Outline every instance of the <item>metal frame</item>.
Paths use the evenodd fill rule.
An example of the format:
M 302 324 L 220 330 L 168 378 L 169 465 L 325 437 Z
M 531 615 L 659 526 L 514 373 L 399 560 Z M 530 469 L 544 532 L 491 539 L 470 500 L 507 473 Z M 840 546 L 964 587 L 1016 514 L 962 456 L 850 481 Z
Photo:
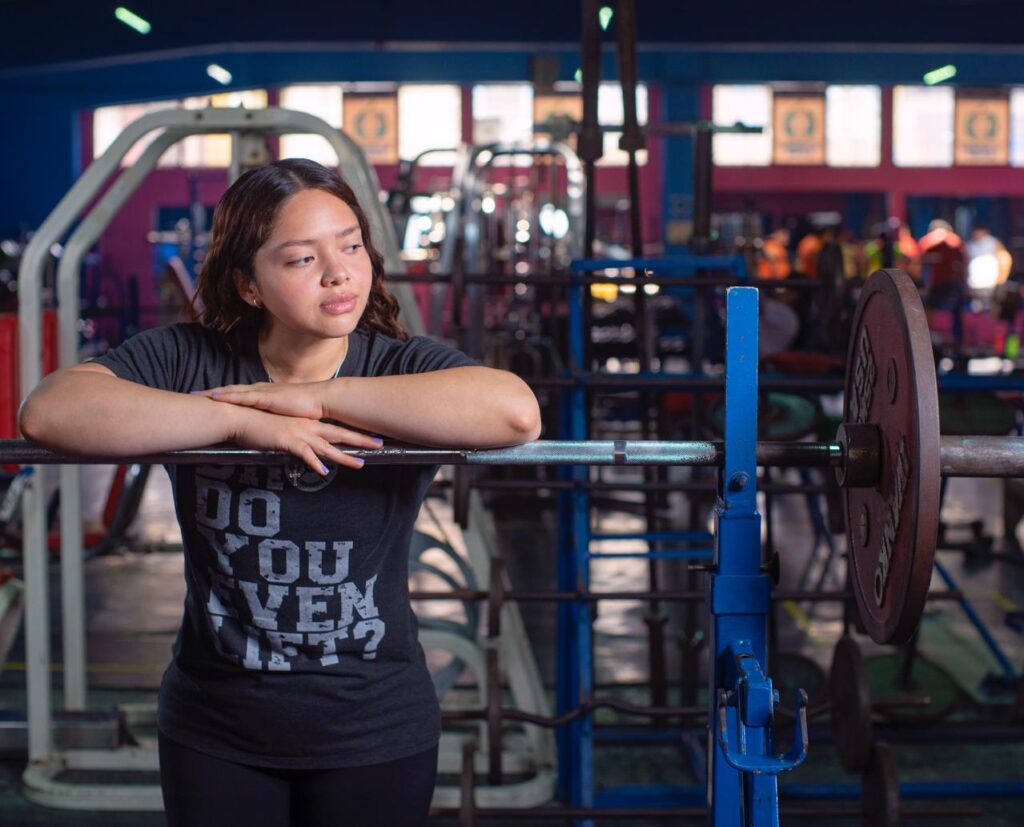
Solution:
M 806 755 L 806 695 L 801 691 L 793 749 L 785 756 L 774 756 L 773 739 L 774 708 L 779 697 L 767 675 L 767 619 L 771 609 L 769 576 L 761 571 L 760 515 L 756 511 L 757 366 L 758 342 L 757 330 L 758 294 L 755 288 L 736 288 L 728 293 L 726 384 L 726 439 L 729 446 L 715 515 L 716 535 L 715 567 L 706 580 L 707 601 L 712 615 L 709 680 L 709 742 L 713 742 L 708 779 L 711 822 L 718 827 L 743 824 L 779 825 L 777 774 L 797 767 Z
M 758 294 L 756 288 L 732 288 L 727 297 L 726 425 L 724 454 L 708 465 L 724 463 L 717 509 L 713 573 L 706 582 L 707 604 L 712 616 L 711 646 L 712 666 L 709 671 L 709 763 L 707 775 L 708 819 L 714 827 L 779 824 L 776 774 L 797 767 L 806 754 L 806 696 L 802 695 L 794 747 L 785 757 L 773 754 L 774 707 L 778 699 L 767 674 L 767 629 L 770 604 L 770 578 L 761 571 L 760 517 L 756 511 L 757 439 Z M 581 600 L 559 605 L 557 714 L 563 714 L 593 693 L 592 629 L 588 602 Z M 564 474 L 577 484 L 574 491 L 559 493 L 559 589 L 588 590 L 591 534 L 586 469 L 577 465 Z M 595 807 L 594 730 L 592 714 L 584 714 L 559 732 L 559 791 L 570 808 Z M 577 381 L 562 405 L 562 434 L 576 440 L 587 440 L 586 386 Z M 584 365 L 583 290 L 578 283 L 569 288 L 571 364 L 578 369 Z M 636 790 L 608 790 L 599 796 L 602 807 L 636 802 Z M 616 443 L 620 463 L 627 463 L 626 442 Z M 816 461 L 828 465 L 834 460 L 826 450 Z M 649 462 L 656 452 L 648 449 L 646 458 Z
M 0 584 L 0 674 L 9 652 L 16 638 L 24 612 L 23 582 L 12 578 Z
M 533 157 L 551 155 L 561 158 L 565 166 L 566 178 L 567 214 L 569 219 L 568 248 L 572 258 L 577 259 L 582 253 L 585 230 L 585 203 L 586 181 L 580 159 L 570 146 L 564 142 L 539 139 L 531 145 L 517 145 L 493 144 L 475 148 L 470 156 L 465 174 L 459 177 L 464 240 L 462 272 L 470 276 L 483 274 L 486 269 L 481 260 L 482 219 L 474 205 L 482 195 L 483 171 L 490 167 L 496 158 L 521 155 Z M 477 315 L 468 319 L 467 350 L 471 356 L 481 356 L 483 316 Z M 474 281 L 466 284 L 466 294 L 471 311 L 478 302 L 485 286 Z
M 712 449 L 708 464 L 725 460 L 716 517 L 715 572 L 707 581 L 707 600 L 713 619 L 712 643 L 714 666 L 709 677 L 709 740 L 711 755 L 707 786 L 710 822 L 716 827 L 778 823 L 777 773 L 797 767 L 806 752 L 806 697 L 800 703 L 794 748 L 785 756 L 773 755 L 773 720 L 777 696 L 766 674 L 766 634 L 771 582 L 761 571 L 760 518 L 756 510 L 756 466 L 757 290 L 735 287 L 728 294 L 726 447 L 724 456 Z M 617 464 L 684 463 L 693 450 L 678 451 L 680 444 L 611 443 L 563 444 L 554 452 L 545 444 L 498 451 L 452 452 L 490 463 L 539 464 L 574 462 L 571 475 L 582 482 L 594 455 L 588 448 L 604 452 L 603 461 Z M 130 748 L 108 752 L 68 751 L 56 762 L 32 761 L 24 778 L 32 798 L 55 806 L 96 807 L 96 800 L 53 780 L 55 770 L 73 766 L 119 769 L 152 769 L 153 751 Z M 573 646 L 559 665 L 559 707 L 592 696 L 591 627 L 587 600 L 566 603 Z M 594 805 L 593 717 L 586 713 L 559 733 L 569 758 L 562 756 L 563 780 L 569 787 L 571 806 L 589 807 Z M 569 494 L 572 556 L 560 562 L 560 586 L 586 591 L 589 578 L 589 503 L 585 485 Z M 138 807 L 153 790 L 136 797 L 120 785 L 94 786 L 89 791 L 103 796 L 103 807 Z M 544 771 L 518 792 L 493 787 L 491 800 L 509 797 L 521 805 L 524 795 L 546 795 Z M 587 436 L 581 386 L 574 391 L 570 423 L 572 432 Z M 250 461 L 274 462 L 275 455 L 251 452 Z M 438 459 L 429 449 L 418 456 L 405 456 L 405 461 Z M 467 651 L 460 654 L 468 661 L 480 660 Z M 579 349 L 583 337 L 575 334 L 571 339 Z M 217 448 L 190 454 L 215 454 Z
M 414 170 L 423 156 L 439 152 L 453 152 L 456 157 L 448 190 L 456 204 L 445 216 L 445 236 L 441 243 L 437 271 L 443 276 L 436 281 L 425 278 L 431 285 L 428 315 L 428 331 L 437 332 L 440 328 L 442 313 L 453 275 L 457 272 L 479 277 L 482 273 L 480 258 L 481 220 L 473 205 L 482 195 L 482 173 L 499 156 L 538 156 L 553 155 L 561 158 L 565 165 L 570 228 L 568 233 L 570 254 L 573 259 L 580 257 L 582 247 L 584 212 L 583 197 L 586 184 L 579 158 L 568 144 L 541 138 L 528 145 L 494 144 L 475 146 L 462 144 L 454 148 L 434 148 L 423 151 L 409 163 Z M 469 283 L 465 286 L 470 299 L 479 294 L 482 285 Z M 456 262 L 460 234 L 464 241 L 461 259 Z
M 593 634 L 589 604 L 584 601 L 576 601 L 558 607 L 558 623 L 557 714 L 562 715 L 593 694 Z M 573 467 L 563 474 L 575 484 L 575 490 L 559 493 L 559 539 L 558 588 L 566 590 L 589 591 L 591 531 L 590 520 L 590 495 L 587 485 L 589 473 L 587 468 Z M 590 807 L 594 805 L 594 723 L 592 713 L 587 712 L 559 732 L 559 782 L 563 800 L 571 807 Z M 575 283 L 568 289 L 569 325 L 569 367 L 577 374 L 586 367 L 590 331 L 584 325 L 584 301 L 590 301 L 589 289 Z M 577 382 L 561 405 L 562 431 L 575 441 L 589 438 L 587 389 Z
M 316 133 L 328 140 L 350 178 L 350 184 L 367 211 L 371 227 L 384 253 L 386 267 L 397 272 L 403 269 L 390 223 L 377 196 L 378 186 L 375 175 L 352 140 L 314 115 L 282 109 L 250 110 L 235 109 L 173 110 L 151 113 L 130 124 L 79 179 L 37 231 L 26 248 L 19 271 L 19 334 L 21 391 L 23 398 L 41 379 L 41 284 L 46 256 L 111 176 L 131 147 L 154 130 L 163 130 L 148 146 L 137 163 L 123 171 L 85 217 L 65 245 L 57 275 L 58 325 L 58 355 L 61 368 L 78 363 L 78 284 L 82 258 L 168 148 L 189 135 L 223 132 Z M 39 473 L 30 476 L 22 501 L 25 535 L 27 626 L 26 635 L 30 732 L 30 760 L 47 760 L 51 749 L 38 734 L 50 726 L 50 710 L 32 702 L 44 696 L 49 673 L 40 670 L 50 659 L 47 643 L 38 639 L 47 632 L 44 555 L 30 550 L 45 549 L 44 503 Z M 67 709 L 86 708 L 80 475 L 76 466 L 61 468 L 62 587 L 64 627 L 64 689 Z M 395 292 L 415 334 L 423 327 L 410 290 L 396 285 Z
M 467 242 L 464 252 L 465 272 L 469 274 L 481 273 L 477 246 L 480 240 L 479 216 L 472 208 L 473 201 L 482 195 L 482 174 L 497 158 L 522 155 L 531 157 L 553 155 L 561 158 L 565 164 L 566 176 L 567 214 L 570 220 L 568 236 L 570 240 L 568 246 L 574 260 L 582 254 L 584 226 L 584 198 L 586 183 L 580 159 L 570 146 L 564 142 L 539 139 L 530 145 L 498 144 L 480 146 L 475 148 L 469 161 L 463 187 L 467 226 L 467 231 L 471 226 L 475 232 L 466 232 Z
M 762 571 L 761 519 L 756 509 L 756 469 L 763 444 L 757 443 L 757 290 L 744 287 L 729 290 L 726 362 L 726 447 L 710 444 L 710 451 L 694 451 L 694 443 L 649 443 L 625 442 L 535 443 L 510 449 L 471 451 L 395 447 L 374 453 L 381 462 L 489 464 L 572 464 L 572 479 L 585 483 L 586 466 L 595 463 L 629 465 L 658 464 L 721 464 L 712 573 L 706 582 L 706 601 L 711 614 L 712 667 L 709 671 L 708 730 L 709 761 L 706 792 L 709 824 L 718 827 L 779 824 L 777 774 L 796 768 L 805 759 L 807 744 L 807 696 L 798 692 L 794 744 L 785 756 L 774 753 L 774 716 L 779 697 L 767 675 L 767 628 L 771 588 L 769 576 Z M 124 748 L 110 751 L 68 750 L 53 764 L 31 763 L 24 777 L 35 800 L 55 806 L 92 809 L 97 803 L 52 780 L 55 769 L 153 769 L 154 751 Z M 593 696 L 589 602 L 581 597 L 562 603 L 572 645 L 559 662 L 559 706 Z M 564 749 L 561 779 L 571 795 L 570 807 L 595 806 L 593 716 L 584 713 L 559 733 Z M 526 806 L 546 800 L 554 781 L 550 765 L 538 767 L 532 760 L 540 753 L 528 733 L 507 742 L 509 769 L 529 768 L 539 770 L 527 783 L 480 788 L 481 803 Z M 560 561 L 559 577 L 562 588 L 587 592 L 591 535 L 586 484 L 565 497 L 570 519 L 562 529 L 580 533 L 569 539 L 572 553 Z M 170 461 L 270 463 L 281 460 L 281 455 L 217 447 L 167 455 Z M 154 790 L 134 788 L 138 795 L 123 785 L 94 785 L 90 792 L 102 795 L 105 809 L 136 809 Z M 470 640 L 447 644 L 477 673 L 482 692 L 486 694 L 486 671 Z M 569 410 L 569 429 L 587 436 L 582 386 L 576 387 Z M 472 564 L 489 572 L 494 537 L 468 544 Z M 465 738 L 450 735 L 444 743 L 443 769 L 459 766 L 448 759 Z M 811 464 L 834 465 L 833 445 L 807 455 Z M 649 807 L 666 794 L 678 796 L 690 791 L 651 787 L 644 798 Z M 785 792 L 798 798 L 821 795 L 819 788 L 799 789 L 799 785 Z M 471 504 L 475 526 L 487 523 L 478 497 Z M 440 790 L 434 804 L 445 807 L 454 801 L 454 790 Z M 992 795 L 1005 794 L 1005 785 L 977 787 Z M 529 701 L 541 714 L 547 705 L 537 693 Z M 0 443 L 0 458 L 9 459 L 12 446 L 10 442 Z M 611 806 L 614 796 L 600 796 L 602 806 Z M 438 632 L 424 640 L 446 643 Z M 537 686 L 527 682 L 525 696 Z M 512 635 L 522 645 L 526 636 Z
M 639 273 L 651 269 L 674 277 L 680 287 L 688 287 L 687 280 L 704 268 L 731 269 L 742 282 L 748 278 L 742 257 L 687 255 L 672 258 L 579 260 L 571 263 L 573 278 L 568 289 L 570 361 L 573 376 L 571 388 L 563 395 L 561 436 L 574 440 L 587 440 L 587 343 L 590 333 L 586 326 L 584 301 L 589 301 L 589 287 L 585 287 L 584 276 L 602 269 L 634 268 Z M 740 416 L 750 416 L 749 478 L 756 480 L 756 466 L 759 454 L 756 443 L 757 341 L 757 289 L 747 287 L 744 291 L 728 290 L 728 343 L 726 395 L 730 395 L 729 369 L 732 364 L 745 364 L 747 373 L 734 366 L 730 392 L 735 397 L 732 427 L 727 429 L 725 446 L 714 462 L 704 462 L 698 443 L 691 443 L 692 464 L 730 465 Z M 594 771 L 594 730 L 592 717 L 584 715 L 559 734 L 560 795 L 571 807 L 630 806 L 637 802 L 637 791 L 631 788 L 609 788 L 596 795 Z M 558 607 L 558 714 L 563 714 L 592 693 L 593 660 L 589 605 L 584 600 Z M 559 589 L 585 591 L 589 580 L 590 543 L 597 537 L 590 533 L 590 504 L 586 469 L 574 468 L 562 474 L 575 482 L 575 491 L 559 493 Z M 649 551 L 635 556 L 649 559 L 706 557 L 707 550 L 691 548 L 681 553 Z M 755 541 L 757 563 L 753 574 L 759 574 L 760 544 L 759 529 L 752 537 L 736 536 L 731 523 L 725 528 L 731 543 Z M 815 461 L 827 465 L 841 458 L 827 447 Z M 726 814 L 714 824 L 740 825 L 738 814 Z M 760 618 L 764 637 L 770 605 L 767 600 Z M 717 697 L 712 675 L 711 699 Z M 715 795 L 709 780 L 708 801 Z M 699 325 L 697 336 L 703 337 L 703 325 Z M 765 663 L 764 651 L 758 661 Z

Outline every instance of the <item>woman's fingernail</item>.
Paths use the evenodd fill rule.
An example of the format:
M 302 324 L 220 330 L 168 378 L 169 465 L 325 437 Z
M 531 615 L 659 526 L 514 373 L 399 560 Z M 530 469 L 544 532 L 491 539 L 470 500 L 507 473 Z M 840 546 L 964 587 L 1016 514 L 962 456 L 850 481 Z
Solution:
M 326 475 L 328 474 L 330 470 L 327 465 L 322 463 L 321 466 L 322 472 L 325 476 Z
M 217 397 L 221 394 L 219 392 L 215 391 L 211 393 L 211 396 L 216 397 Z
M 358 467 L 363 467 L 361 466 L 365 465 L 365 460 L 362 458 L 357 457 L 355 458 L 354 458 L 358 464 Z
M 379 447 L 383 445 L 383 439 L 375 437 L 373 440 L 374 444 Z

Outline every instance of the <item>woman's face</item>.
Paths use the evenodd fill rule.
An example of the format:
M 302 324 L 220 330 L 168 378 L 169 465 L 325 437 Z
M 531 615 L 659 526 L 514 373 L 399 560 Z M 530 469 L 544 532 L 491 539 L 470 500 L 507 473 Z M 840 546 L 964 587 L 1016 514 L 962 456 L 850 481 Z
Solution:
M 372 280 L 372 266 L 354 211 L 335 195 L 316 189 L 299 191 L 282 204 L 269 238 L 254 256 L 254 279 L 238 284 L 244 301 L 254 300 L 265 308 L 267 331 L 330 338 L 347 336 L 354 331 L 368 303 Z

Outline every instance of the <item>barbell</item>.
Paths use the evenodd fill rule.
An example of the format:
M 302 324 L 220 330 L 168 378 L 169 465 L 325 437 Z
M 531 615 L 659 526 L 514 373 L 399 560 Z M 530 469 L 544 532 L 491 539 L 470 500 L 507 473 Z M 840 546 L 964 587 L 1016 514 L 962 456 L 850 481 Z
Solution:
M 938 530 L 941 477 L 1024 477 L 1024 437 L 940 436 L 937 386 L 930 334 L 918 290 L 908 275 L 900 270 L 878 270 L 869 279 L 861 292 L 848 351 L 843 422 L 833 443 L 760 442 L 755 446 L 758 465 L 833 468 L 843 491 L 848 553 L 854 595 L 865 630 L 878 643 L 905 643 L 918 624 L 928 592 Z M 723 466 L 727 443 L 708 441 L 611 441 L 539 441 L 510 448 L 480 450 L 450 449 L 394 444 L 374 450 L 341 448 L 369 464 L 536 465 L 644 465 Z M 192 464 L 293 464 L 296 458 L 282 452 L 264 452 L 227 445 L 115 459 L 122 462 Z M 109 456 L 56 454 L 21 440 L 0 440 L 0 463 L 30 465 L 113 461 Z M 748 485 L 749 480 L 738 478 L 720 481 L 732 490 Z

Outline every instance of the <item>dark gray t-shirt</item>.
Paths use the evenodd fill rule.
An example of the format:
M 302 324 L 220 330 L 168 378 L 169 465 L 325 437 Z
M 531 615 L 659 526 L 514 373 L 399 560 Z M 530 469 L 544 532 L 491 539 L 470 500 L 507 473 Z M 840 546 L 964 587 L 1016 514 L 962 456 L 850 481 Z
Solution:
M 428 750 L 440 736 L 440 713 L 408 598 L 408 553 L 414 521 L 437 466 L 368 466 L 359 470 L 334 468 L 327 482 L 296 463 L 289 467 L 168 465 L 184 546 L 187 589 L 183 622 L 160 691 L 159 727 L 169 738 L 212 755 L 255 765 L 283 768 L 345 767 L 385 762 Z M 226 385 L 269 381 L 251 329 L 222 335 L 196 324 L 176 324 L 144 332 L 94 361 L 124 379 L 169 391 L 186 392 Z M 376 376 L 416 373 L 477 364 L 460 352 L 420 336 L 403 343 L 384 334 L 352 333 L 339 376 Z

